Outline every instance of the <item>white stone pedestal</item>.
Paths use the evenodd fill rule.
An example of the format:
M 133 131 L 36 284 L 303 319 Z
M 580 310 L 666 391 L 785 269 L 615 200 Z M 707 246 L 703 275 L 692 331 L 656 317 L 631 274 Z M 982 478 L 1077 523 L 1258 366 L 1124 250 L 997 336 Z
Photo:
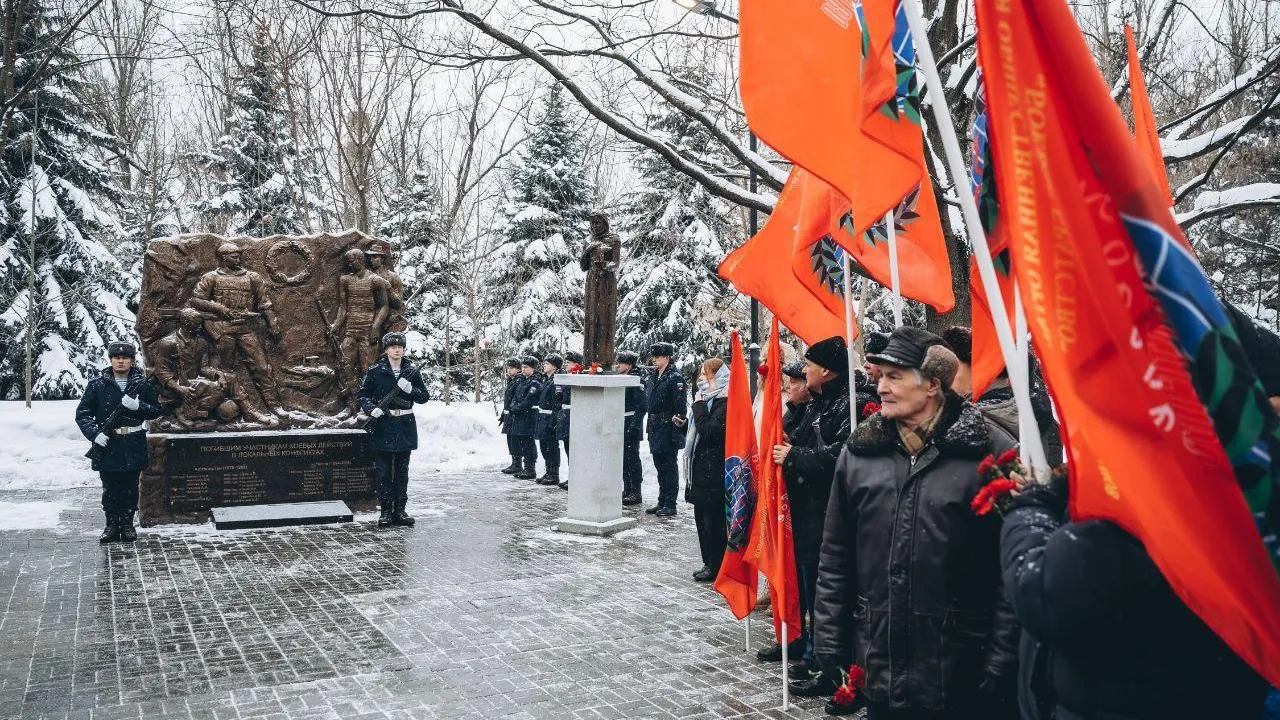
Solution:
M 622 516 L 622 469 L 624 426 L 623 420 L 625 388 L 640 385 L 639 378 L 629 375 L 560 374 L 555 376 L 555 383 L 572 387 L 570 436 L 569 493 L 567 516 L 555 520 L 556 530 L 591 535 L 608 535 L 636 526 L 637 520 Z

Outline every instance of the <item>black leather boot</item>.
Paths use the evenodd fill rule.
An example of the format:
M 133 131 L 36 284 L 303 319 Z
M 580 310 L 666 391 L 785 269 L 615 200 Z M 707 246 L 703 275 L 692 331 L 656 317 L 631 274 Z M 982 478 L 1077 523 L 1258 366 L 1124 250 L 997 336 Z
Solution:
M 119 540 L 122 542 L 135 542 L 137 539 L 137 534 L 133 522 L 134 511 L 129 511 L 121 514 L 120 513 L 118 526 L 119 530 Z
M 410 527 L 415 525 L 415 519 L 407 514 L 405 510 L 406 503 L 402 502 L 396 502 L 392 517 L 392 522 L 396 525 Z
M 536 460 L 530 460 L 526 458 L 524 461 L 524 467 L 518 472 L 514 474 L 515 479 L 532 480 L 537 477 L 536 470 Z
M 380 528 L 390 527 L 394 524 L 393 517 L 393 511 L 390 503 L 386 503 L 381 506 L 381 510 L 377 525 Z
M 120 528 L 118 516 L 115 512 L 105 514 L 105 524 L 104 529 L 99 538 L 100 545 L 120 540 Z
M 501 473 L 513 475 L 521 471 L 520 458 L 513 456 L 511 464 L 508 467 L 501 469 Z
M 535 481 L 540 485 L 551 486 L 558 485 L 560 482 L 558 468 L 549 468 L 543 477 Z

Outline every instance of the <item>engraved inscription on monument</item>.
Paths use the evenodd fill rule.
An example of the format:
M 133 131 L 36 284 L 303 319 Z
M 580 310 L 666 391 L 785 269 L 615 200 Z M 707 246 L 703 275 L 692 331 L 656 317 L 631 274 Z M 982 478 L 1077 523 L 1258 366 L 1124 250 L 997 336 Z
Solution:
M 375 472 L 366 432 L 334 430 L 324 432 L 259 433 L 238 435 L 168 435 L 163 438 L 164 511 L 168 514 L 198 513 L 219 506 L 312 501 L 336 499 L 359 503 L 374 499 Z

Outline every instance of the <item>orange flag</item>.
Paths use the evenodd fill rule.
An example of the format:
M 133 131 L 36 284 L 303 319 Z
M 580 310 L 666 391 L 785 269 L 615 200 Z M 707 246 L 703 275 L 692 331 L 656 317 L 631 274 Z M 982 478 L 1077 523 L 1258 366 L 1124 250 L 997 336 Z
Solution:
M 724 556 L 714 587 L 724 597 L 735 618 L 744 619 L 754 608 L 757 598 L 758 569 L 748 554 L 754 529 L 753 514 L 755 508 L 756 472 L 759 462 L 748 375 L 739 334 L 736 330 L 731 333 L 731 357 L 727 404 L 725 448 L 725 479 L 728 502 L 726 507 L 730 546 Z
M 751 545 L 748 550 L 748 562 L 756 565 L 769 583 L 776 639 L 781 643 L 789 643 L 800 635 L 800 613 L 789 500 L 781 466 L 774 462 L 772 451 L 774 446 L 782 444 L 781 359 L 778 321 L 774 318 L 767 355 L 768 370 L 763 388 L 760 439 L 763 452 L 760 456 L 757 505 Z M 785 638 L 782 629 L 784 623 L 788 626 Z
M 853 202 L 857 234 L 879 220 L 921 182 L 921 168 L 914 155 L 901 153 L 910 143 L 897 136 L 903 131 L 893 99 L 899 68 L 892 67 L 895 0 L 800 2 L 793 0 L 742 0 L 739 5 L 740 61 L 740 91 L 749 125 L 760 139 L 793 162 L 827 181 Z M 919 113 L 918 90 L 915 105 L 901 111 Z
M 1169 207 L 1173 207 L 1174 202 L 1167 175 L 1167 169 L 1164 162 L 1157 127 L 1138 56 L 1134 34 L 1131 27 L 1125 24 L 1125 32 L 1128 50 L 1128 66 L 1134 122 L 1134 135 L 1140 155 L 1149 166 L 1160 185 Z
M 1257 451 L 1274 439 L 1274 419 L 1222 309 L 1172 219 L 1161 185 L 1141 157 L 1064 0 L 1011 3 L 1000 0 L 977 0 L 978 42 L 990 109 L 992 150 L 1002 221 L 1008 223 L 1013 266 L 1048 383 L 1065 426 L 1072 478 L 1072 517 L 1110 519 L 1139 538 L 1178 596 L 1243 659 L 1274 684 L 1280 684 L 1280 581 L 1259 531 L 1271 521 L 1264 509 L 1276 484 L 1270 456 Z
M 828 230 L 830 217 L 806 216 L 803 178 L 808 174 L 796 167 L 779 197 L 773 213 L 761 231 L 727 256 L 717 272 L 740 292 L 756 299 L 787 327 L 809 345 L 835 335 L 843 336 L 845 331 L 842 268 L 838 259 L 821 265 L 805 266 L 801 272 L 790 272 L 785 268 L 797 244 L 803 240 L 810 244 Z

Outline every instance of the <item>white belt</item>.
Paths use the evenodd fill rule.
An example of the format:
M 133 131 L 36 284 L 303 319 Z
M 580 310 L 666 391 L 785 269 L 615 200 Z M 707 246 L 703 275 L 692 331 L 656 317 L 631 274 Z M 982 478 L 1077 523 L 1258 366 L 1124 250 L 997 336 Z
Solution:
M 122 427 L 116 428 L 113 432 L 119 435 L 126 435 L 145 430 L 145 425 L 137 425 L 139 426 Z
M 568 404 L 564 404 L 559 408 L 562 410 L 570 410 L 571 406 Z
M 628 417 L 633 416 L 635 415 L 635 411 L 625 411 L 624 413 L 624 417 Z
M 399 417 L 407 415 L 411 415 L 414 411 L 411 409 L 390 409 L 385 412 L 389 415 L 393 417 Z
M 545 414 L 549 415 L 552 414 L 553 410 L 538 408 L 538 412 L 541 414 Z

